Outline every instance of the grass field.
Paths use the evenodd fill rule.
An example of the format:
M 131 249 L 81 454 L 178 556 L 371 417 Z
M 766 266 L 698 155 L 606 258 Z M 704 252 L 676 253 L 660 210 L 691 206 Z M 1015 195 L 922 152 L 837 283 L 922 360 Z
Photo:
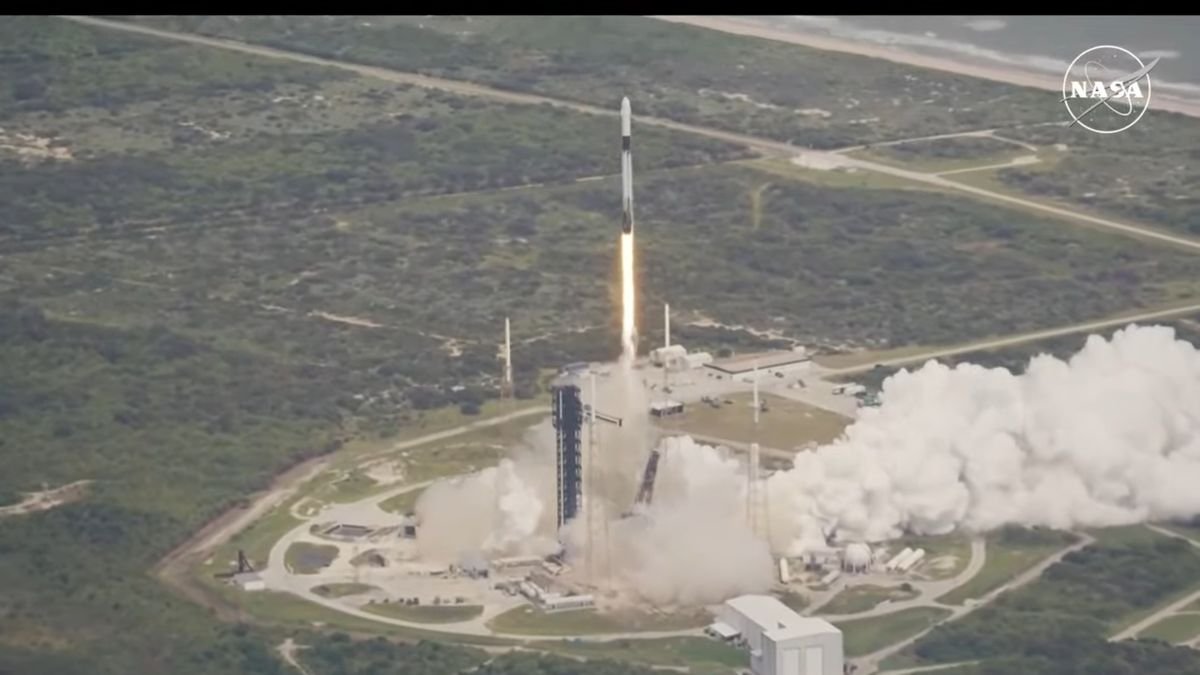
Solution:
M 775 593 L 779 600 L 787 606 L 795 611 L 800 612 L 807 608 L 810 602 L 806 596 L 796 592 L 788 590 L 788 591 L 779 592 Z
M 710 617 L 705 613 L 670 615 L 655 615 L 627 612 L 616 614 L 602 614 L 592 610 L 576 610 L 552 613 L 545 613 L 528 606 L 521 606 L 500 614 L 489 621 L 489 627 L 500 633 L 547 635 L 579 635 L 647 631 L 676 630 L 702 627 L 710 621 Z
M 312 591 L 318 595 L 329 598 L 336 598 L 367 593 L 378 589 L 378 587 L 366 584 L 358 583 L 333 583 L 329 584 L 324 584 L 313 587 Z
M 1170 616 L 1154 624 L 1145 630 L 1138 634 L 1138 638 L 1151 638 L 1163 640 L 1175 644 L 1188 642 L 1200 635 L 1200 613 L 1189 613 Z
M 987 537 L 986 558 L 983 568 L 973 577 L 964 584 L 939 597 L 938 601 L 948 604 L 960 604 L 969 599 L 982 597 L 1068 544 L 1056 538 L 1050 538 L 1028 541 L 1011 539 L 1000 534 L 993 533 Z
M 410 491 L 397 495 L 382 502 L 379 505 L 382 510 L 392 513 L 399 514 L 406 514 L 412 512 L 413 508 L 423 492 L 423 490 L 410 490 Z
M 760 414 L 758 429 L 753 425 L 752 394 L 739 393 L 726 396 L 722 400 L 733 401 L 716 409 L 699 401 L 688 406 L 683 414 L 665 419 L 658 423 L 662 428 L 682 431 L 744 443 L 757 442 L 766 447 L 789 450 L 802 446 L 807 442 L 827 443 L 838 437 L 850 422 L 848 418 L 804 403 L 768 394 L 761 394 L 760 399 L 768 406 L 768 411 Z
M 285 566 L 295 574 L 314 574 L 326 567 L 336 559 L 339 549 L 335 546 L 314 544 L 302 542 L 298 542 L 291 545 L 285 553 Z
M 590 658 L 608 658 L 654 665 L 689 667 L 694 673 L 698 669 L 745 666 L 746 654 L 741 650 L 707 638 L 692 637 L 639 640 L 618 640 L 602 642 L 579 642 L 575 643 L 553 642 L 535 642 L 530 645 L 550 652 Z
M 874 147 L 849 153 L 851 156 L 912 170 L 933 173 L 1005 163 L 1019 156 L 1035 154 L 1034 151 L 1009 143 L 995 139 L 971 137 L 958 137 Z
M 366 611 L 383 616 L 414 622 L 427 623 L 452 623 L 469 620 L 480 615 L 483 610 L 483 606 L 473 605 L 428 605 L 412 606 L 396 603 L 374 603 L 363 606 Z
M 889 588 L 871 585 L 861 585 L 847 588 L 839 593 L 828 603 L 820 607 L 820 614 L 852 614 L 869 610 L 887 600 L 898 601 L 912 598 L 918 594 L 914 591 L 905 591 L 898 588 Z
M 871 653 L 907 638 L 924 630 L 950 614 L 949 610 L 921 607 L 908 609 L 873 618 L 836 622 L 836 626 L 843 631 L 844 648 L 847 657 L 856 657 Z

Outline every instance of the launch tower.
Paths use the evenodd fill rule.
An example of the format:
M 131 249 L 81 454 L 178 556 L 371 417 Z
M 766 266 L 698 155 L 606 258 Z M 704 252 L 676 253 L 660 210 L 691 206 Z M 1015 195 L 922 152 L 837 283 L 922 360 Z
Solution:
M 557 385 L 552 388 L 552 418 L 556 436 L 557 478 L 557 523 L 558 529 L 578 515 L 582 502 L 582 471 L 581 438 L 584 407 L 581 401 L 579 387 L 574 385 Z

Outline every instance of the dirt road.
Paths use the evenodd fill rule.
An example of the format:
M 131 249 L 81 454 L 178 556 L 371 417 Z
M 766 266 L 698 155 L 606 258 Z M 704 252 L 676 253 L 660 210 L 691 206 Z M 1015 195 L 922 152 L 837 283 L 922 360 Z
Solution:
M 769 155 L 789 157 L 805 154 L 821 156 L 831 163 L 881 173 L 940 188 L 1038 211 L 1048 214 L 1200 251 L 1200 241 L 1155 231 L 1133 224 L 1123 223 L 969 185 L 935 175 L 902 169 L 870 161 L 827 152 L 803 150 L 787 143 L 658 118 L 638 116 L 637 123 L 664 127 L 743 145 Z M 228 40 L 152 28 L 121 22 L 81 16 L 62 16 L 61 18 L 90 25 L 267 57 L 348 70 L 368 77 L 503 101 L 533 105 L 550 105 L 585 113 L 615 117 L 617 110 L 543 96 L 509 91 L 462 81 L 431 77 L 395 70 L 312 56 L 296 52 Z
M 976 601 L 959 607 L 954 607 L 950 616 L 923 631 L 868 655 L 850 661 L 859 667 L 855 675 L 871 675 L 878 672 L 879 664 L 887 658 L 901 651 L 927 634 L 940 624 L 960 619 L 981 607 L 985 606 L 1002 594 L 1021 587 L 1037 579 L 1052 565 L 1060 561 L 1065 556 L 1095 542 L 1095 538 L 1083 533 L 1076 533 L 1081 538 L 1077 542 L 1060 550 L 1014 578 L 986 594 Z
M 1111 637 L 1109 641 L 1115 641 L 1135 638 L 1143 631 L 1163 619 L 1178 613 L 1200 599 L 1200 590 L 1186 596 L 1158 610 L 1141 620 L 1127 627 Z M 1200 548 L 1200 543 L 1192 539 L 1157 525 L 1146 525 L 1150 529 L 1165 536 L 1182 539 L 1190 543 L 1193 547 Z
M 1188 315 L 1200 312 L 1200 303 L 1180 307 L 1097 321 L 1080 323 L 1054 329 L 1039 331 L 941 349 L 932 350 L 918 354 L 876 361 L 849 367 L 822 370 L 822 377 L 841 376 L 865 372 L 877 366 L 898 366 L 923 362 L 933 359 L 995 349 L 1044 340 L 1051 338 L 1125 325 Z

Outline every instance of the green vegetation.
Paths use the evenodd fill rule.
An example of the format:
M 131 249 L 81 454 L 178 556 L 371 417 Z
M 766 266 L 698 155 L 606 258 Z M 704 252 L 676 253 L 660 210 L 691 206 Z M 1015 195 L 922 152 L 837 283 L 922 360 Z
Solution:
M 656 92 L 634 104 L 640 113 L 772 138 L 802 146 L 826 148 L 1001 126 L 1005 137 L 1048 148 L 1061 144 L 1069 148 L 1054 162 L 1002 170 L 995 175 L 1012 191 L 1076 204 L 1172 229 L 1200 234 L 1200 200 L 1189 189 L 1200 175 L 1200 162 L 1190 150 L 1200 138 L 1198 121 L 1163 111 L 1122 134 L 1100 136 L 1045 123 L 1061 122 L 1061 115 L 1049 112 L 1044 92 L 869 59 L 634 17 L 239 17 L 174 17 L 135 17 L 143 23 L 258 42 L 302 52 L 489 84 L 504 89 L 537 93 L 612 108 L 628 90 Z M 952 168 L 937 160 L 961 157 L 984 158 L 1016 147 L 993 139 L 963 138 L 904 144 L 875 149 L 906 161 L 935 159 L 932 168 Z M 961 107 L 963 100 L 988 101 L 987 106 Z M 1099 185 L 1118 185 L 1116 190 L 1095 189 Z
M 331 583 L 316 586 L 312 588 L 313 592 L 323 597 L 336 598 L 366 593 L 379 589 L 375 586 L 359 583 Z
M 871 585 L 862 585 L 847 588 L 836 595 L 831 601 L 820 607 L 820 613 L 837 615 L 844 614 L 854 614 L 872 609 L 884 601 L 890 600 L 894 602 L 909 599 L 916 597 L 917 593 L 913 589 L 905 590 L 899 587 L 883 587 Z
M 453 605 L 449 604 L 412 606 L 399 603 L 372 603 L 363 607 L 366 611 L 383 616 L 414 622 L 427 623 L 454 623 L 468 620 L 479 616 L 483 610 L 483 606 L 473 605 Z
M 1084 205 L 1090 209 L 1192 235 L 1200 234 L 1200 199 L 1191 188 L 1200 176 L 1200 162 L 1193 152 L 1200 130 L 1197 120 L 1157 110 L 1151 124 L 1135 126 L 1110 138 L 1092 134 L 1078 134 L 1069 129 L 1052 126 L 1012 130 L 1012 138 L 1044 146 L 1063 144 L 1069 146 L 1066 155 L 1052 166 L 1036 165 L 999 171 L 996 177 L 1011 190 L 1046 199 Z M 1097 186 L 1112 186 L 1108 189 L 1097 189 Z
M 126 35 L 46 17 L 11 17 L 0 28 L 0 146 L 0 173 L 0 498 L 87 478 L 95 481 L 81 501 L 0 522 L 0 672 L 40 675 L 280 675 L 291 670 L 271 650 L 285 631 L 309 631 L 315 624 L 392 638 L 509 642 L 382 625 L 277 593 L 241 593 L 212 578 L 242 547 L 260 564 L 273 537 L 296 524 L 285 503 L 204 561 L 184 560 L 199 576 L 182 597 L 155 578 L 155 564 L 204 524 L 262 490 L 282 471 L 351 444 L 333 465 L 343 471 L 398 441 L 497 413 L 496 326 L 513 317 L 518 406 L 538 402 L 546 371 L 566 361 L 611 357 L 617 346 L 612 279 L 615 180 L 580 180 L 615 172 L 611 120 L 547 107 L 499 104 L 357 77 L 347 72 Z M 649 128 L 639 133 L 642 193 L 644 306 L 651 309 L 669 292 L 680 311 L 706 311 L 719 323 L 777 327 L 791 336 L 875 346 L 947 341 L 1033 328 L 1186 297 L 1198 290 L 1195 258 L 1145 244 L 871 178 L 798 171 L 793 177 L 732 161 L 752 156 L 742 148 L 678 132 Z M 466 19 L 393 17 L 203 19 L 346 54 L 423 59 L 423 67 L 612 106 L 629 85 L 657 93 L 643 110 L 822 146 L 993 122 L 1008 106 L 933 115 L 911 101 L 984 100 L 1012 89 L 908 69 L 631 18 L 484 18 L 464 37 Z M 347 672 L 456 673 L 481 663 L 473 652 L 347 641 L 315 673 Z M 494 457 L 495 431 L 405 450 L 406 481 L 482 465 Z M 484 664 L 480 674 L 637 673 L 634 667 L 521 654 Z M 736 330 L 679 326 L 680 338 L 700 348 L 762 349 L 776 344 Z M 882 124 L 850 122 L 891 108 L 900 88 L 903 113 Z M 294 497 L 333 498 L 326 474 Z M 787 110 L 802 104 L 846 112 L 832 119 Z M 374 488 L 358 478 L 335 489 L 345 498 Z M 716 92 L 742 92 L 779 110 L 725 98 Z M 860 106 L 844 109 L 847 87 L 862 94 Z M 1186 214 L 1187 201 L 1156 207 Z M 217 618 L 266 626 L 224 625 Z
M 949 610 L 927 607 L 918 607 L 876 617 L 835 622 L 836 626 L 843 631 L 844 649 L 847 657 L 854 657 L 866 655 L 912 636 L 930 627 L 950 614 Z
M 987 550 L 985 564 L 979 572 L 964 584 L 939 597 L 939 601 L 948 604 L 961 604 L 969 599 L 978 599 L 1030 568 L 1056 551 L 1076 541 L 1074 535 L 1059 531 L 1008 526 L 987 534 Z
M 550 652 L 590 659 L 607 658 L 652 665 L 690 667 L 694 673 L 709 668 L 744 667 L 747 657 L 744 651 L 708 638 L 692 637 L 576 642 L 534 642 L 530 646 Z
M 795 611 L 800 612 L 807 608 L 811 601 L 807 596 L 792 590 L 787 590 L 774 593 L 782 603 Z
M 132 18 L 145 24 L 244 40 L 322 56 L 488 84 L 503 89 L 542 94 L 613 109 L 628 91 L 655 92 L 634 102 L 636 113 L 760 135 L 800 145 L 821 148 L 1025 122 L 1058 121 L 1045 114 L 1040 92 L 854 56 L 636 17 L 225 17 L 173 16 Z M 990 105 L 964 109 L 963 100 L 990 101 Z
M 1172 650 L 1153 645 L 1107 644 L 1108 635 L 1135 615 L 1148 611 L 1189 588 L 1200 574 L 1200 556 L 1185 541 L 1164 537 L 1151 540 L 1131 538 L 1127 531 L 1120 536 L 1126 541 L 1097 543 L 1070 554 L 1047 570 L 1039 580 L 1002 596 L 960 620 L 940 625 L 907 651 L 922 664 L 986 659 L 989 667 L 1010 669 L 1002 672 L 1066 673 L 1070 672 L 1200 672 L 1200 656 L 1187 650 Z
M 414 644 L 396 644 L 380 637 L 355 643 L 345 634 L 338 633 L 331 635 L 313 635 L 301 642 L 307 647 L 297 652 L 297 658 L 307 671 L 324 675 L 450 675 L 477 667 L 487 660 L 488 655 L 481 650 L 424 641 Z
M 867 159 L 923 171 L 944 171 L 1003 163 L 1018 156 L 1033 154 L 1032 150 L 995 138 L 966 136 L 915 141 L 883 146 L 875 146 L 856 153 Z
M 1138 638 L 1150 638 L 1162 640 L 1174 644 L 1188 642 L 1200 635 L 1200 613 L 1193 613 L 1189 614 L 1180 614 L 1168 617 L 1154 624 L 1139 634 Z
M 287 550 L 285 556 L 285 564 L 292 573 L 299 574 L 315 574 L 335 560 L 339 551 L 338 547 L 330 545 L 323 545 L 300 542 L 291 545 Z
M 546 613 L 524 604 L 499 615 L 490 620 L 488 626 L 499 633 L 548 635 L 578 635 L 646 631 L 679 630 L 704 626 L 711 619 L 706 613 L 676 614 L 649 614 L 632 612 L 602 613 L 592 610 L 574 610 L 550 613 Z
M 767 447 L 786 450 L 802 447 L 806 442 L 828 443 L 839 436 L 851 420 L 840 415 L 800 402 L 764 393 L 761 397 L 768 410 L 761 414 L 757 428 L 748 412 L 753 406 L 750 394 L 735 394 L 723 399 L 721 407 L 713 408 L 702 402 L 690 404 L 682 415 L 664 419 L 658 425 L 663 428 L 746 443 L 758 442 Z
M 410 490 L 383 501 L 379 505 L 382 510 L 392 513 L 401 514 L 411 513 L 423 490 Z
M 330 635 L 303 635 L 298 638 L 297 658 L 308 671 L 322 675 L 457 675 L 472 672 L 487 675 L 650 675 L 658 671 L 628 663 L 640 661 L 642 653 L 669 657 L 692 667 L 692 672 L 702 675 L 728 674 L 730 666 L 741 664 L 731 658 L 737 651 L 701 639 L 633 641 L 625 649 L 608 643 L 571 645 L 568 649 L 562 642 L 544 645 L 573 657 L 549 655 L 524 650 L 492 656 L 480 650 L 423 641 L 413 644 L 399 644 L 379 638 L 355 642 L 344 634 Z M 612 660 L 609 654 L 621 654 L 623 663 Z M 589 660 L 581 661 L 577 652 L 585 654 Z

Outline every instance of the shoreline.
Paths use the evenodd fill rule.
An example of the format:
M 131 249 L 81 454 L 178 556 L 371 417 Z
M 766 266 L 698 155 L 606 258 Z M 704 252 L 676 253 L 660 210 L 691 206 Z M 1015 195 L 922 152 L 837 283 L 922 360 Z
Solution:
M 734 34 L 794 44 L 825 51 L 832 51 L 885 60 L 895 63 L 1032 88 L 1059 92 L 1062 86 L 1061 78 L 1008 67 L 959 62 L 951 58 L 926 55 L 898 48 L 861 43 L 841 38 L 815 35 L 771 27 L 764 24 L 729 17 L 715 16 L 650 16 L 649 18 Z M 1200 102 L 1192 102 L 1156 92 L 1153 96 L 1152 107 L 1159 110 L 1200 118 Z

